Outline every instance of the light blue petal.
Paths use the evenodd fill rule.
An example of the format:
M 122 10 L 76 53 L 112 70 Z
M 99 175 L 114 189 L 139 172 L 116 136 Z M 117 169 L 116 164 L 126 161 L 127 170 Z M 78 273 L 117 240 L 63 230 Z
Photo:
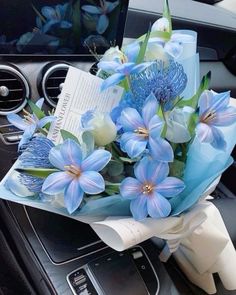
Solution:
M 88 170 L 93 171 L 100 171 L 107 165 L 111 158 L 111 153 L 105 150 L 99 149 L 100 150 L 96 150 L 84 160 L 83 161 L 81 165 L 81 170 L 84 171 Z
M 153 116 L 157 114 L 158 106 L 159 105 L 156 98 L 152 92 L 145 101 L 142 111 L 142 116 L 146 127 L 147 125 L 148 127 L 150 120 L 151 120 Z
M 171 210 L 171 206 L 169 202 L 169 201 L 159 194 L 155 192 L 153 192 L 152 195 L 150 195 L 148 196 L 147 205 L 148 214 L 153 218 L 161 218 L 166 217 L 170 214 Z
M 130 70 L 130 74 L 137 74 L 141 72 L 152 64 L 153 63 L 146 62 L 145 63 L 139 64 L 135 66 Z
M 161 120 L 156 114 L 150 121 L 148 126 L 149 134 L 152 138 L 158 138 L 162 135 L 161 134 L 163 128 L 164 122 L 162 121 Z
M 137 128 L 142 127 L 140 128 L 145 128 L 145 126 L 142 118 L 136 109 L 132 108 L 125 108 L 122 112 L 120 117 L 119 120 L 119 124 L 121 124 L 124 130 L 125 131 L 129 131 L 134 132 Z
M 43 33 L 48 33 L 46 32 L 50 31 L 51 27 L 54 25 L 59 23 L 59 21 L 57 20 L 52 20 L 48 21 L 43 27 L 43 31 L 42 29 Z
M 106 12 L 109 13 L 113 11 L 119 4 L 119 1 L 111 2 L 105 1 L 106 8 Z
M 68 29 L 72 27 L 72 23 L 67 21 L 61 21 L 60 24 L 60 28 L 64 29 Z
M 236 108 L 234 107 L 229 107 L 225 109 L 225 110 L 217 112 L 216 115 L 217 116 L 213 119 L 212 119 L 210 124 L 217 126 L 228 126 L 236 122 Z
M 18 145 L 18 150 L 22 145 L 27 144 L 34 134 L 36 130 L 36 126 L 33 124 L 29 125 L 28 126 L 25 130 L 20 141 Z
M 65 166 L 68 165 L 68 164 L 61 154 L 61 153 L 60 149 L 61 145 L 54 147 L 50 150 L 49 156 L 49 160 L 52 165 L 57 168 L 61 170 L 65 170 Z
M 127 177 L 121 182 L 120 187 L 120 194 L 121 194 L 123 198 L 131 200 L 136 198 L 141 193 L 142 183 L 141 183 L 136 179 L 131 177 Z
M 169 173 L 169 166 L 167 162 L 160 162 L 150 159 L 149 162 L 149 164 L 147 164 L 147 176 L 148 182 L 159 185 L 168 175 Z
M 121 136 L 121 138 L 120 145 L 122 150 L 128 154 L 131 159 L 135 158 L 139 156 L 144 152 L 146 148 L 147 142 L 144 138 L 140 137 L 137 135 L 133 133 L 126 133 Z
M 140 181 L 138 182 L 144 183 L 148 182 L 148 172 L 150 163 L 150 159 L 148 157 L 144 157 L 137 163 L 136 164 L 134 168 L 134 173 L 135 177 Z
M 167 198 L 169 198 L 175 196 L 176 196 L 184 190 L 185 186 L 184 182 L 177 178 L 173 177 L 168 177 L 165 179 L 160 183 L 159 183 L 155 189 L 156 192 Z
M 128 62 L 136 63 L 137 58 L 139 53 L 140 47 L 139 43 L 138 42 L 134 42 L 128 45 L 124 48 L 124 53 L 126 56 L 128 60 Z
M 47 18 L 48 20 L 55 19 L 56 17 L 56 13 L 55 9 L 49 6 L 44 6 L 41 10 L 43 16 Z
M 213 93 L 211 91 L 207 90 L 205 90 L 201 95 L 198 102 L 199 110 L 199 116 L 203 116 L 201 115 L 210 108 L 212 104 L 213 97 Z
M 119 66 L 116 70 L 117 72 L 122 74 L 125 75 L 129 75 L 134 67 L 135 65 L 136 64 L 132 62 L 129 62 L 125 63 Z
M 142 194 L 135 199 L 130 202 L 130 209 L 133 216 L 135 220 L 140 221 L 146 218 L 148 214 L 147 209 L 147 197 L 144 195 Z
M 49 123 L 53 122 L 56 118 L 55 116 L 45 116 L 44 118 L 40 119 L 37 125 L 38 125 L 38 128 L 42 128 Z
M 101 91 L 103 91 L 112 86 L 116 85 L 122 81 L 125 77 L 125 75 L 118 73 L 116 73 L 114 74 L 106 79 L 106 81 L 105 79 L 101 85 Z
M 102 14 L 99 18 L 97 24 L 96 29 L 99 34 L 103 34 L 107 29 L 109 24 L 109 20 L 107 16 L 104 14 Z
M 167 42 L 164 48 L 165 48 L 165 50 L 169 55 L 175 59 L 179 58 L 183 51 L 183 45 L 177 42 L 174 42 L 171 41 Z
M 79 167 L 81 165 L 82 157 L 82 151 L 80 145 L 75 142 L 75 141 L 71 139 L 68 139 L 64 141 L 60 148 L 62 157 L 63 157 L 66 163 L 66 165 L 74 165 Z
M 166 162 L 172 162 L 174 158 L 174 156 L 172 148 L 170 144 L 165 140 L 161 138 L 158 138 L 154 139 L 151 137 L 149 137 L 149 143 L 148 148 L 150 149 L 150 153 L 154 160 L 156 160 Z
M 10 123 L 15 126 L 21 130 L 25 130 L 29 125 L 29 123 L 26 123 L 24 119 L 22 119 L 19 115 L 15 114 L 11 114 L 7 115 L 7 118 Z
M 114 72 L 116 69 L 116 68 L 120 66 L 120 63 L 119 63 L 115 61 L 102 61 L 100 62 L 99 62 L 97 66 L 98 66 L 98 68 L 102 69 L 102 70 L 110 72 Z
M 77 179 L 74 179 L 69 185 L 66 189 L 64 193 L 64 201 L 67 209 L 70 214 L 72 214 L 80 205 L 83 199 L 84 193 L 82 189 L 80 187 L 79 183 Z
M 105 183 L 103 178 L 98 172 L 92 171 L 86 171 L 80 174 L 82 175 L 79 178 L 79 182 L 82 189 L 85 193 L 93 195 L 96 194 L 103 192 L 105 189 Z
M 213 139 L 212 127 L 211 127 L 208 125 L 204 123 L 199 123 L 196 127 L 196 133 L 201 143 L 202 142 L 210 143 L 214 140 Z
M 215 93 L 213 97 L 214 99 L 213 98 L 213 103 L 211 107 L 211 108 L 217 112 L 225 108 L 229 105 L 230 99 L 230 91 L 226 91 L 228 92 L 216 93 Z
M 226 142 L 224 138 L 224 136 L 221 130 L 220 130 L 217 128 L 213 127 L 211 128 L 213 136 L 213 141 L 211 143 L 212 146 L 217 149 L 222 150 L 226 150 L 227 143 Z
M 44 102 L 44 98 L 40 98 L 39 101 L 38 99 L 36 103 L 35 103 L 38 108 L 42 109 L 43 104 Z
M 83 10 L 91 14 L 101 14 L 102 12 L 101 8 L 100 8 L 96 6 L 88 5 L 84 5 L 80 8 Z
M 70 183 L 73 179 L 68 173 L 64 172 L 55 172 L 57 173 L 53 173 L 46 178 L 43 184 L 42 188 L 42 192 L 48 194 L 48 195 L 52 195 L 60 193 L 64 191 L 64 190 Z

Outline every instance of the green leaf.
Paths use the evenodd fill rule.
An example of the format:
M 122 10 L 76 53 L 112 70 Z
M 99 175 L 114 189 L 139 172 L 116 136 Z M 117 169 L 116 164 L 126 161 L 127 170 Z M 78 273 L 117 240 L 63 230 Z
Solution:
M 154 37 L 160 38 L 167 41 L 170 39 L 171 35 L 169 32 L 157 31 L 152 31 L 154 32 L 150 32 L 150 34 L 149 38 L 156 38 Z M 140 37 L 138 39 L 139 42 L 144 42 L 145 39 L 147 34 L 145 34 Z
M 137 162 L 137 159 L 132 159 L 124 157 L 119 157 L 120 160 L 127 163 L 131 164 Z
M 116 194 L 120 192 L 119 187 L 120 187 L 120 183 L 116 183 L 106 182 L 105 191 L 108 195 L 112 195 Z
M 190 116 L 188 124 L 188 128 L 191 138 L 194 135 L 196 126 L 198 122 L 199 117 L 197 113 L 194 113 Z
M 144 40 L 141 45 L 139 53 L 137 59 L 136 63 L 138 64 L 143 62 L 145 55 L 148 43 L 148 42 L 150 35 L 151 31 L 151 27 L 150 27 L 146 35 Z
M 112 160 L 108 163 L 107 167 L 108 171 L 107 169 L 108 174 L 112 177 L 118 176 L 123 173 L 124 169 L 124 164 L 122 162 L 114 161 L 116 160 Z
M 60 171 L 57 169 L 52 169 L 36 168 L 19 168 L 15 169 L 17 172 L 28 175 L 33 176 L 40 178 L 45 178 L 51 174 Z
M 190 99 L 186 100 L 181 100 L 178 104 L 177 102 L 176 106 L 182 108 L 180 107 L 188 106 L 193 108 L 196 109 L 198 105 L 198 101 L 202 93 L 209 88 L 211 77 L 211 72 L 208 72 L 207 75 L 206 75 L 203 77 L 199 87 L 195 95 Z
M 45 23 L 46 23 L 46 20 L 43 16 L 33 4 L 31 2 L 31 6 L 32 8 L 41 20 Z
M 60 132 L 64 142 L 65 140 L 70 139 L 71 139 L 78 143 L 79 143 L 78 138 L 76 136 L 69 132 L 63 129 L 61 129 Z
M 170 12 L 168 0 L 165 0 L 163 12 L 163 17 L 167 18 L 169 22 L 170 31 L 169 32 L 171 36 L 172 33 L 172 23 L 171 14 Z
M 34 103 L 30 100 L 28 100 L 28 103 L 31 110 L 36 116 L 39 120 L 45 117 L 45 113 Z
M 169 164 L 170 168 L 170 172 L 169 175 L 173 177 L 176 177 L 182 179 L 184 175 L 185 163 L 176 159 L 175 158 L 174 162 L 173 162 Z

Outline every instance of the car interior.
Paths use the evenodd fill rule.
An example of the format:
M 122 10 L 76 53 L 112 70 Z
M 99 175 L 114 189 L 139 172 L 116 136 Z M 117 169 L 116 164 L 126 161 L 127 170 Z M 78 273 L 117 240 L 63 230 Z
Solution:
M 173 257 L 163 264 L 159 259 L 159 255 L 164 245 L 164 241 L 154 238 L 123 252 L 116 252 L 101 241 L 89 225 L 59 215 L 0 199 L 0 294 L 43 294 L 69 294 L 140 295 L 151 294 L 168 295 L 207 294 L 192 284 L 179 269 Z M 96 57 L 81 45 L 74 53 L 69 50 L 45 51 L 47 40 L 37 40 L 37 33 L 35 40 L 31 39 L 31 47 L 23 46 L 16 48 L 0 40 L 0 178 L 2 179 L 18 157 L 17 146 L 23 132 L 7 122 L 6 115 L 12 112 L 22 113 L 23 108 L 27 108 L 27 98 L 35 102 L 41 97 L 45 98 L 45 110 L 53 110 L 57 104 L 69 66 L 71 65 L 88 72 L 96 73 Z M 174 29 L 189 29 L 198 32 L 198 50 L 200 57 L 200 76 L 212 71 L 211 88 L 217 91 L 231 90 L 231 97 L 236 99 L 236 1 L 217 1 L 169 0 Z M 122 41 L 127 42 L 144 34 L 152 23 L 162 15 L 163 2 L 155 0 L 144 1 L 140 0 L 120 0 L 119 12 L 114 31 L 117 46 L 121 46 Z M 236 149 L 232 155 L 235 162 L 223 175 L 213 195 L 213 202 L 220 211 L 235 247 L 236 240 L 235 213 L 236 209 Z M 5 29 L 10 35 L 13 29 L 20 34 L 26 30 L 27 22 L 35 19 L 34 12 L 28 1 L 15 0 L 11 1 L 1 0 L 1 15 L 0 36 Z M 226 291 L 216 275 L 218 295 L 236 294 L 236 291 Z M 46 5 L 66 2 L 39 0 L 35 2 Z M 107 44 L 103 44 L 98 49 L 99 55 L 106 49 Z M 39 55 L 34 53 L 35 46 L 41 46 Z

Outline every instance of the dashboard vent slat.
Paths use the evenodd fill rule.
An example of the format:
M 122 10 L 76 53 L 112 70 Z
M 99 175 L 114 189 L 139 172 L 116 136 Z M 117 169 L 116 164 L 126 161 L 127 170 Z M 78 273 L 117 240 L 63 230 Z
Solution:
M 58 102 L 58 98 L 61 92 L 69 67 L 69 65 L 61 63 L 52 66 L 46 71 L 43 77 L 42 82 L 42 90 L 44 98 L 45 98 L 52 107 L 56 107 L 56 106 Z
M 10 113 L 15 113 L 20 111 L 26 104 L 26 98 L 29 97 L 29 86 L 27 81 L 23 75 L 14 67 L 10 65 L 0 65 L 0 115 L 6 115 Z

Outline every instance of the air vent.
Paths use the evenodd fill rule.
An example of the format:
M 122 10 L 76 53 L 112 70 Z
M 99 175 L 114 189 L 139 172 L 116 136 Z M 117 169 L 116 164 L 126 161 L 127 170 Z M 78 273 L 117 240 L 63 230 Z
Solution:
M 50 67 L 45 73 L 43 77 L 42 84 L 42 90 L 44 98 L 45 98 L 52 107 L 56 107 L 58 101 L 58 97 L 62 91 L 63 85 L 70 65 L 61 63 L 62 64 L 57 64 Z
M 0 65 L 0 115 L 6 115 L 12 113 L 16 113 L 23 109 L 27 102 L 26 100 L 29 96 L 29 92 L 30 92 L 28 83 L 24 76 L 16 69 L 12 66 L 6 65 Z

